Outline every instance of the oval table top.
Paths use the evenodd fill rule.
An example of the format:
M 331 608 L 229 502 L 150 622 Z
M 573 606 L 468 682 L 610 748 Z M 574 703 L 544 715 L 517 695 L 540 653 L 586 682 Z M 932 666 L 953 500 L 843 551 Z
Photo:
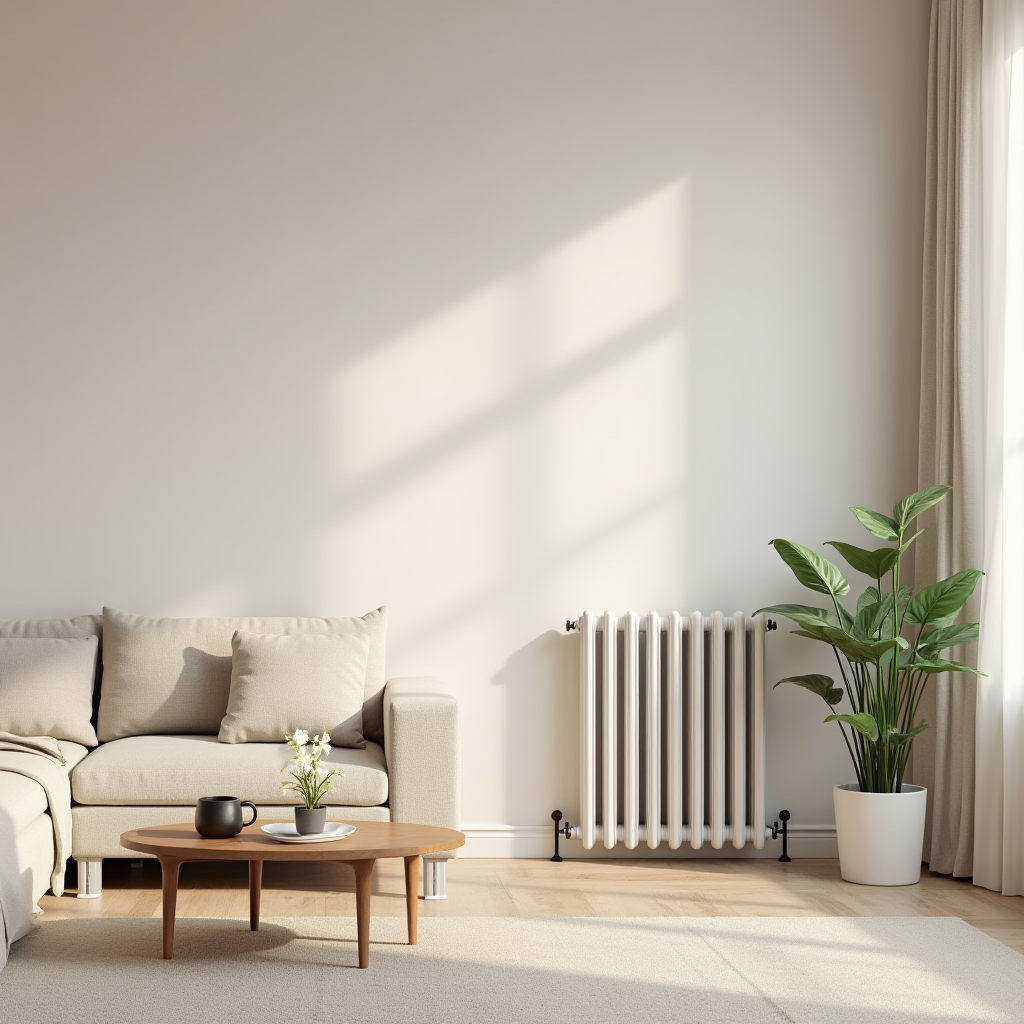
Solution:
M 172 824 L 131 830 L 122 834 L 119 840 L 122 846 L 133 851 L 182 860 L 260 860 L 327 861 L 357 860 L 424 855 L 457 849 L 465 844 L 465 835 L 457 830 L 431 826 L 392 822 L 352 821 L 357 831 L 344 838 L 334 841 L 306 843 L 285 843 L 274 840 L 260 829 L 260 825 L 273 823 L 260 820 L 229 839 L 206 839 L 196 831 L 193 823 Z

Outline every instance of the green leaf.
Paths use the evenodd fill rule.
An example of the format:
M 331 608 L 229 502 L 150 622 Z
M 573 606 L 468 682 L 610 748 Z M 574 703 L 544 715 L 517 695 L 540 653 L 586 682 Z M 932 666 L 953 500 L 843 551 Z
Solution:
M 880 579 L 888 573 L 899 559 L 901 550 L 897 548 L 883 548 L 870 551 L 847 543 L 835 541 L 824 542 L 834 547 L 855 570 L 869 576 L 874 579 Z
M 876 605 L 880 600 L 881 595 L 876 587 L 868 587 L 859 597 L 857 603 L 857 613 L 859 614 L 867 604 Z
M 837 686 L 830 676 L 822 674 L 808 674 L 804 675 L 792 676 L 779 680 L 775 685 L 774 689 L 783 683 L 791 683 L 804 688 L 823 698 L 831 707 L 841 703 L 844 695 L 843 690 Z
M 885 657 L 893 648 L 906 649 L 909 645 L 902 637 L 892 638 L 875 641 L 859 639 L 836 627 L 808 626 L 802 629 L 792 631 L 794 635 L 802 636 L 823 642 L 835 647 L 852 662 L 873 664 Z
M 949 648 L 970 642 L 977 639 L 979 634 L 979 623 L 960 623 L 930 630 L 922 636 L 917 650 L 923 654 L 936 653 Z
M 870 640 L 878 628 L 879 622 L 885 615 L 885 606 L 881 600 L 877 598 L 872 602 L 858 602 L 858 612 L 853 625 L 853 635 L 861 640 Z M 877 595 L 877 591 L 870 587 L 870 589 Z
M 797 604 L 779 604 L 756 610 L 755 614 L 778 614 L 802 625 L 838 625 L 839 621 L 833 611 L 812 606 Z
M 869 740 L 873 742 L 878 740 L 878 729 L 875 719 L 868 713 L 863 712 L 855 714 L 835 714 L 827 716 L 824 720 L 825 723 L 832 721 L 845 722 L 858 730 Z
M 970 666 L 959 663 L 941 659 L 926 659 L 922 660 L 915 660 L 907 665 L 907 669 L 912 672 L 922 671 L 928 674 L 937 674 L 946 672 L 957 673 L 967 673 L 981 676 L 986 674 Z
M 851 662 L 874 663 L 880 660 L 884 655 L 895 648 L 906 649 L 909 645 L 902 637 L 890 638 L 875 641 L 857 639 L 834 627 L 822 627 L 823 638 L 843 653 Z
M 890 731 L 887 738 L 898 745 L 902 746 L 911 741 L 918 735 L 925 730 L 931 727 L 929 722 L 921 722 L 905 733 Z
M 896 522 L 883 514 L 860 507 L 852 507 L 851 509 L 865 528 L 874 536 L 882 540 L 895 542 L 899 539 Z
M 771 543 L 789 567 L 802 585 L 816 592 L 828 594 L 835 598 L 849 592 L 849 585 L 844 576 L 837 567 L 803 545 L 783 539 L 774 539 Z
M 882 596 L 878 611 L 878 619 L 874 627 L 881 632 L 882 636 L 888 638 L 893 635 L 892 604 L 892 597 L 891 592 L 886 592 Z M 909 587 L 901 587 L 897 596 L 897 607 L 901 623 L 904 610 L 913 596 L 913 590 Z
M 947 616 L 957 614 L 972 594 L 978 580 L 983 574 L 979 569 L 967 569 L 925 588 L 913 597 L 906 611 L 905 621 L 912 623 L 932 624 Z
M 793 635 L 795 635 L 818 640 L 827 644 L 832 645 L 832 640 L 822 632 L 823 627 L 818 627 L 807 625 L 805 628 L 791 631 Z
M 894 517 L 899 532 L 901 536 L 910 524 L 917 516 L 943 499 L 953 489 L 948 485 L 940 485 L 922 490 L 900 500 L 894 508 Z

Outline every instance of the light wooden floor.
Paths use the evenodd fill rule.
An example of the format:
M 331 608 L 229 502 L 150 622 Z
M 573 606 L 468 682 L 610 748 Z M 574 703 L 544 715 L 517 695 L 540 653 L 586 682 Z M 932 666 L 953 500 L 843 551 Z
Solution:
M 419 902 L 422 916 L 957 916 L 1024 954 L 1024 898 L 1002 896 L 966 882 L 924 872 L 920 885 L 896 888 L 867 887 L 842 882 L 836 860 L 798 860 L 786 865 L 773 860 L 723 861 L 574 861 L 461 859 L 448 863 L 448 901 Z M 353 875 L 347 865 L 265 863 L 262 916 L 355 915 Z M 103 897 L 93 900 L 76 900 L 73 889 L 63 897 L 45 896 L 40 903 L 48 918 L 160 916 L 160 873 L 156 861 L 105 861 Z M 246 864 L 183 864 L 176 912 L 181 916 L 246 918 L 248 913 Z M 374 876 L 372 915 L 405 915 L 402 861 L 379 861 Z

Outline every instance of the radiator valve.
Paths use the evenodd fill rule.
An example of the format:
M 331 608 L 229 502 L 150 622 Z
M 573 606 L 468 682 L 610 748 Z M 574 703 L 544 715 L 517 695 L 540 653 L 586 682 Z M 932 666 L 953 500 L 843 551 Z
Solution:
M 788 854 L 788 822 L 791 817 L 790 810 L 784 809 L 779 812 L 779 818 L 781 821 L 781 828 L 778 820 L 771 826 L 772 840 L 778 839 L 781 830 L 782 841 L 783 845 L 782 850 L 782 854 L 779 858 L 780 862 L 787 863 L 791 862 L 791 858 Z
M 559 824 L 563 817 L 561 810 L 556 810 L 552 812 L 551 817 L 554 823 L 554 853 L 550 860 L 556 862 L 562 862 L 563 858 L 559 855 L 559 839 L 562 837 L 569 839 L 576 837 L 578 833 L 578 826 L 572 826 L 567 821 L 561 828 Z

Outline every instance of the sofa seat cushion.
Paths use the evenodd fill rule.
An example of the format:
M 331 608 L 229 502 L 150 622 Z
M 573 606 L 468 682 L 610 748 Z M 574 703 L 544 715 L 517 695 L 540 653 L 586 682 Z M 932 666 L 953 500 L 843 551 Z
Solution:
M 285 743 L 222 744 L 216 736 L 202 735 L 171 736 L 154 735 L 129 737 L 102 744 L 79 764 L 72 775 L 72 793 L 79 804 L 133 806 L 194 804 L 200 796 L 226 794 L 258 803 L 290 805 L 298 802 L 281 792 L 282 768 L 289 758 L 289 749 Z M 345 775 L 337 780 L 324 802 L 331 805 L 374 806 L 382 804 L 388 799 L 388 777 L 383 749 L 370 741 L 364 749 L 334 748 L 327 763 L 340 767 Z

